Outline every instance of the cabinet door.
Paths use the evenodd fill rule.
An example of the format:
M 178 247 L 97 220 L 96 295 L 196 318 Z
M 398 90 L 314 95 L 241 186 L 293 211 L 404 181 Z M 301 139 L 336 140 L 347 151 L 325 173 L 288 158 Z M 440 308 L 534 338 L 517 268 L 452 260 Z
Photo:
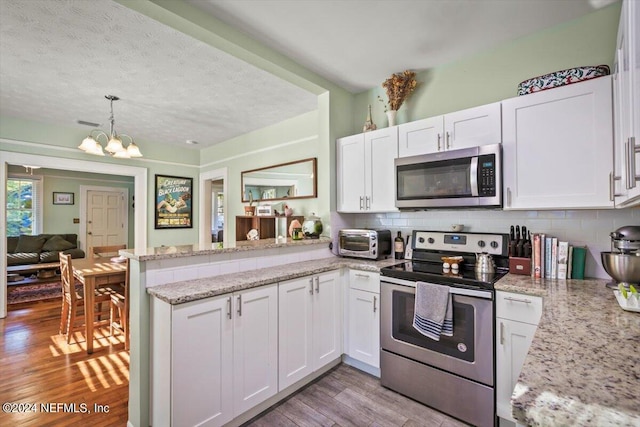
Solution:
M 398 156 L 403 157 L 425 154 L 444 150 L 443 139 L 443 116 L 429 118 L 415 121 L 399 125 L 398 130 L 399 137 Z
M 171 371 L 172 397 L 172 425 L 184 425 L 219 426 L 233 419 L 232 387 L 232 379 L 233 323 L 230 319 L 230 296 L 226 296 L 175 306 L 172 313 L 172 367 Z
M 621 178 L 615 183 L 616 197 L 616 205 L 625 206 L 632 206 L 640 203 L 640 179 L 636 179 L 640 174 L 640 98 L 640 33 L 640 6 L 634 1 L 624 1 L 622 7 L 617 41 L 616 62 L 614 68 L 614 88 L 616 131 L 615 154 L 615 176 Z
M 341 301 L 341 288 L 338 272 L 328 272 L 314 277 L 313 328 L 313 339 L 314 371 L 341 357 L 342 351 L 342 319 L 343 313 Z
M 502 139 L 501 112 L 501 103 L 499 102 L 467 109 L 444 115 L 444 139 L 443 144 L 446 150 L 459 149 L 485 145 L 501 143 Z
M 361 212 L 364 208 L 365 184 L 365 166 L 364 161 L 365 155 L 364 134 L 360 134 L 342 138 L 337 140 L 336 147 L 337 198 L 337 212 Z
M 361 361 L 379 369 L 379 355 L 380 351 L 379 330 L 380 325 L 379 312 L 379 294 L 351 288 L 348 293 L 348 343 L 347 354 L 354 359 Z
M 615 197 L 615 202 L 616 206 L 624 204 L 628 199 L 628 191 L 627 170 L 629 165 L 627 161 L 628 152 L 626 146 L 630 132 L 630 118 L 629 113 L 631 104 L 630 103 L 631 94 L 629 88 L 629 82 L 628 55 L 626 43 L 627 39 L 626 33 L 623 25 L 625 16 L 625 12 L 623 8 L 619 30 L 618 39 L 618 46 L 615 57 L 614 70 L 612 75 L 613 85 L 614 127 L 614 176 L 610 177 Z
M 537 326 L 500 318 L 497 318 L 496 345 L 496 397 L 497 415 L 502 418 L 513 421 L 510 399 L 516 383 L 520 374 L 526 356 L 534 336 Z
M 233 366 L 233 376 L 234 416 L 239 415 L 277 393 L 278 371 L 278 296 L 277 285 L 272 285 L 233 294 L 234 311 Z
M 366 196 L 365 201 L 365 210 L 372 212 L 384 212 L 399 211 L 395 206 L 395 169 L 394 160 L 398 154 L 398 140 L 397 127 L 394 127 L 382 129 L 377 131 L 365 133 L 365 192 Z M 355 163 L 354 159 L 351 164 Z
M 502 102 L 503 121 L 504 209 L 542 209 L 603 208 L 614 207 L 609 187 L 609 175 L 613 169 L 612 142 L 613 144 L 611 76 L 607 76 L 506 100 Z
M 313 277 L 306 277 L 280 283 L 278 287 L 279 303 L 279 369 L 279 390 L 282 390 L 313 372 L 312 341 L 313 328 L 312 330 L 313 314 L 312 304 L 315 283 Z

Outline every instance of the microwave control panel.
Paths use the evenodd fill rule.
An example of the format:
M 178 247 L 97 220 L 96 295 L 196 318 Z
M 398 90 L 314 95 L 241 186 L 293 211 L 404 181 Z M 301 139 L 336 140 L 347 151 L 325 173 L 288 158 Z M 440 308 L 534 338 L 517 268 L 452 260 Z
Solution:
M 489 155 L 482 155 L 478 157 L 478 192 L 479 196 L 496 196 L 496 163 L 494 154 Z

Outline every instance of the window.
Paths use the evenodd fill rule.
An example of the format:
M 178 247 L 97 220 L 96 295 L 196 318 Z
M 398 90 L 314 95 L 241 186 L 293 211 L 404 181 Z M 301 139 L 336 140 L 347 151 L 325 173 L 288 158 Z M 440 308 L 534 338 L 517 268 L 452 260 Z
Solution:
M 40 178 L 14 176 L 10 176 L 7 181 L 7 207 L 6 211 L 7 219 L 7 236 L 18 236 L 21 234 L 34 235 L 40 233 L 42 228 L 42 211 L 41 207 L 42 195 L 42 187 Z

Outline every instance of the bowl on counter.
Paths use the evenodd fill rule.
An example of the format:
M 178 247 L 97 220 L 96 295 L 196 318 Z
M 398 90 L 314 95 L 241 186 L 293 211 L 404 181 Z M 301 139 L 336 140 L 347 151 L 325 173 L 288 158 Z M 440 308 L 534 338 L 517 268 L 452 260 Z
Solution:
M 626 254 L 610 252 L 601 252 L 601 261 L 605 270 L 617 283 L 621 283 L 624 285 L 634 284 L 635 285 L 640 284 L 640 254 Z

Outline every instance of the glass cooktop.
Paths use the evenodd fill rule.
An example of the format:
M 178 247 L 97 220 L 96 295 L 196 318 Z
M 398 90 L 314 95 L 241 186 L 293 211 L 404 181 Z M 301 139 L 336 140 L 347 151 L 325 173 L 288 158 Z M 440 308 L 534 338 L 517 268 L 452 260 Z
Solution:
M 495 273 L 476 273 L 472 265 L 466 268 L 464 263 L 458 271 L 449 270 L 445 272 L 442 267 L 442 263 L 438 263 L 419 261 L 411 261 L 409 260 L 392 266 L 381 268 L 381 275 L 384 276 L 413 281 L 421 281 L 433 283 L 438 283 L 469 288 L 494 289 L 494 283 L 507 274 L 508 270 L 497 269 Z

